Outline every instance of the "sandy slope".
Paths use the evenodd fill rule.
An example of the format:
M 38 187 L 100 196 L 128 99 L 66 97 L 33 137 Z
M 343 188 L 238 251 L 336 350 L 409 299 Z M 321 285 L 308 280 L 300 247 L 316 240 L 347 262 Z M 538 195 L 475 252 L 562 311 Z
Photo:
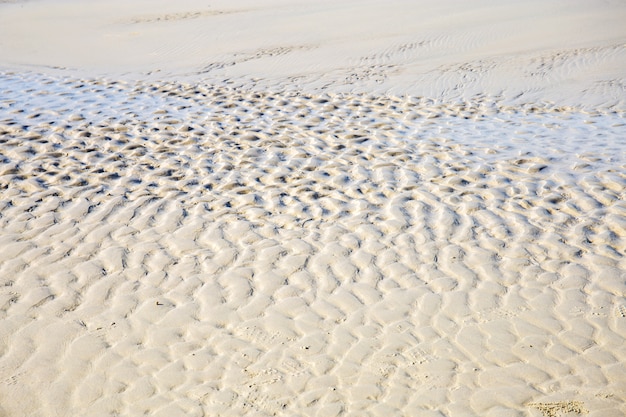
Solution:
M 0 5 L 0 416 L 559 416 L 617 417 L 626 414 L 626 257 L 626 145 L 625 140 L 623 2 L 472 2 L 425 2 L 331 1 L 212 2 L 83 2 L 41 1 Z
M 261 2 L 249 0 L 212 1 L 126 0 L 93 1 L 73 0 L 43 0 L 3 6 L 0 15 L 0 62 L 18 66 L 54 67 L 108 74 L 116 73 L 179 79 L 183 76 L 249 83 L 253 81 L 273 89 L 355 91 L 418 95 L 449 100 L 483 94 L 502 97 L 515 103 L 549 100 L 565 104 L 590 106 L 624 104 L 623 70 L 626 66 L 626 7 L 622 1 L 545 0 L 513 1 L 485 0 L 474 1 L 390 0 L 385 2 L 353 0 L 334 1 L 274 0 Z

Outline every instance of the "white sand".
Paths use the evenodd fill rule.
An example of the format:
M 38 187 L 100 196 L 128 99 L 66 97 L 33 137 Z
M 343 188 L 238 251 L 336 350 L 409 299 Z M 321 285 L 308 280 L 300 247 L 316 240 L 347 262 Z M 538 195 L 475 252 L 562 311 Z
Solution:
M 626 414 L 626 152 L 625 129 L 626 7 L 622 1 L 495 2 L 321 1 L 152 2 L 38 1 L 0 4 L 0 416 L 564 416 L 618 417 Z
M 626 87 L 623 82 L 626 59 L 626 8 L 621 0 L 588 1 L 584 0 L 473 0 L 470 5 L 466 0 L 368 0 L 264 0 L 217 0 L 209 2 L 198 0 L 53 0 L 39 0 L 3 6 L 0 16 L 0 62 L 20 67 L 66 68 L 75 74 L 79 69 L 92 74 L 163 77 L 217 80 L 247 84 L 259 84 L 265 88 L 315 92 L 330 88 L 334 91 L 353 91 L 415 95 L 448 100 L 488 95 L 515 102 L 557 101 L 562 104 L 591 106 L 617 104 L 623 108 Z

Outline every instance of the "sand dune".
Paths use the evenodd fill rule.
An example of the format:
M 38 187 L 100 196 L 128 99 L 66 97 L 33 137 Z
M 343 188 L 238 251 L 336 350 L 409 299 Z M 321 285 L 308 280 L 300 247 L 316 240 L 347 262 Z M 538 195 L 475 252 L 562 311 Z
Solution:
M 57 0 L 7 3 L 0 10 L 0 416 L 450 416 L 617 417 L 626 413 L 626 296 L 626 188 L 624 3 L 617 1 L 494 2 L 351 1 L 198 2 Z

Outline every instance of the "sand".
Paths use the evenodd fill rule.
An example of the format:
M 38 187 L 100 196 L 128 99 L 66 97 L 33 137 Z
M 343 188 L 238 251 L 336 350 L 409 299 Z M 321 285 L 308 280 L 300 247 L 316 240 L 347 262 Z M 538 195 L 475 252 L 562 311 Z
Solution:
M 434 5 L 430 2 L 252 2 L 144 2 L 82 3 L 54 0 L 0 4 L 0 416 L 446 416 L 617 417 L 626 414 L 626 249 L 625 32 L 619 25 L 626 13 L 623 2 L 483 2 Z

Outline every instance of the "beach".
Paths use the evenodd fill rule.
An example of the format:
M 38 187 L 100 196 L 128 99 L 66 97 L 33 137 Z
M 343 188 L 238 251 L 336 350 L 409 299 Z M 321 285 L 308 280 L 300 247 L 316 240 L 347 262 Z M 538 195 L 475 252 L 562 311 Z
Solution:
M 495 2 L 353 1 L 183 2 L 41 0 L 0 4 L 0 416 L 446 416 L 617 417 L 626 414 L 626 102 L 626 5 L 618 1 Z

